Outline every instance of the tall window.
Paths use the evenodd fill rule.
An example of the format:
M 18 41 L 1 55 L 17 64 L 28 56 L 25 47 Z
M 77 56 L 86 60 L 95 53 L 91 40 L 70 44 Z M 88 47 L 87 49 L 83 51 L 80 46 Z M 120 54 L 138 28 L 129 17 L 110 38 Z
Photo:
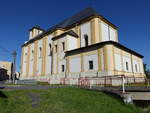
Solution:
M 93 61 L 91 61 L 93 60 L 89 61 L 89 70 L 92 70 L 94 66 L 93 65 Z
M 26 64 L 27 56 L 29 54 L 25 53 L 25 61 L 24 61 Z
M 126 62 L 126 69 L 128 72 L 129 67 L 128 69 L 128 62 Z
M 55 45 L 55 53 L 57 53 L 57 45 Z
M 62 44 L 63 52 L 65 49 L 65 43 L 63 41 Z
M 42 48 L 40 46 L 39 51 L 39 58 L 43 57 L 42 56 Z
M 51 44 L 49 42 L 49 56 L 51 56 Z
M 32 56 L 31 60 L 33 60 L 34 56 L 34 50 L 32 50 Z
M 138 72 L 137 65 L 138 64 L 135 64 L 135 68 L 136 72 Z
M 66 71 L 65 70 L 65 68 L 63 64 L 62 66 L 62 72 Z
M 88 35 L 85 34 L 84 37 L 85 42 L 85 46 L 88 46 Z

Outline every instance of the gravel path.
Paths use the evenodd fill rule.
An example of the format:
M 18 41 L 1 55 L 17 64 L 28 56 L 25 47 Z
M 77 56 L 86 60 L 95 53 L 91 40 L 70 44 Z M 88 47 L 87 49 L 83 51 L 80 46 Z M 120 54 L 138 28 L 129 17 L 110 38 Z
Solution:
M 11 85 L 0 85 L 0 89 L 9 90 L 29 90 L 36 89 L 34 90 L 38 89 L 36 90 L 40 89 L 38 90 L 44 90 L 52 88 L 64 88 L 69 86 L 57 86 L 43 85 L 13 85 L 15 86 Z
M 28 97 L 30 98 L 32 107 L 34 108 L 38 107 L 40 100 L 40 96 L 36 93 L 28 93 Z

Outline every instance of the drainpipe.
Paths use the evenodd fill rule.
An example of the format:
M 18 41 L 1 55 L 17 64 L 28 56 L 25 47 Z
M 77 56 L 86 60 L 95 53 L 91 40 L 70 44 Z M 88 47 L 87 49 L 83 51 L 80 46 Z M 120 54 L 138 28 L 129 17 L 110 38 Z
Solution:
M 123 74 L 122 79 L 122 90 L 124 94 L 125 92 L 125 78 Z

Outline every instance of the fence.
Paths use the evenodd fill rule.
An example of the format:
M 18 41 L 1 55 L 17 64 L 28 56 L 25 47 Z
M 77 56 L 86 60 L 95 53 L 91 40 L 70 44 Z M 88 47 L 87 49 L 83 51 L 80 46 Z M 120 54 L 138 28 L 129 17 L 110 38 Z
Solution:
M 92 78 L 88 77 L 84 78 L 79 78 L 78 86 L 79 85 L 87 86 L 94 85 L 109 86 L 118 86 L 123 84 L 124 83 L 125 85 L 140 84 L 149 84 L 149 79 L 148 79 L 144 77 L 137 77 L 127 76 L 129 77 L 123 76 L 104 76 L 102 77 L 95 78 L 91 77 Z

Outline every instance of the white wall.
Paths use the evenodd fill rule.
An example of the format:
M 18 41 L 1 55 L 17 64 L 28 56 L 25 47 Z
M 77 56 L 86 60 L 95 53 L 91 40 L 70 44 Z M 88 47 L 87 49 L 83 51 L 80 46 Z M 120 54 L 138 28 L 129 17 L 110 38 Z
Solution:
M 59 62 L 58 67 L 58 73 L 62 73 L 62 65 L 64 65 L 64 69 L 65 67 L 64 72 L 66 72 L 66 60 L 63 60 Z
M 26 75 L 27 63 L 28 50 L 28 47 L 24 47 L 23 60 L 22 71 L 22 75 Z M 26 54 L 27 54 L 27 55 L 26 56 Z
M 30 31 L 29 34 L 29 40 L 32 39 L 32 31 Z
M 140 69 L 140 73 L 144 73 L 143 61 L 139 63 Z
M 99 24 L 101 25 L 102 31 L 102 41 L 108 41 L 109 39 L 109 28 L 108 24 L 103 23 Z
M 33 71 L 34 61 L 34 44 L 35 43 L 31 44 L 30 48 L 30 52 L 29 65 L 29 76 L 32 76 L 33 75 Z M 33 50 L 33 54 L 32 52 Z
M 75 58 L 71 58 L 69 64 L 70 72 L 81 72 L 81 61 L 80 57 L 73 57 Z
M 84 56 L 84 71 L 97 71 L 98 69 L 98 58 L 97 54 L 91 54 L 93 55 L 88 55 Z M 89 61 L 93 61 L 93 70 L 89 70 Z
M 101 65 L 101 70 L 104 71 L 104 56 L 103 49 L 101 49 L 101 55 L 100 53 L 101 57 L 100 61 L 101 60 L 102 67 Z
M 115 70 L 120 71 L 122 71 L 122 65 L 121 56 L 122 55 L 118 54 L 113 55 L 115 56 Z
M 125 72 L 132 72 L 132 71 L 131 58 L 129 57 L 123 56 L 123 67 Z M 128 69 L 127 71 L 126 62 L 128 62 Z
M 140 71 L 139 62 L 137 60 L 133 60 L 133 72 L 136 73 L 140 73 Z M 137 72 L 135 66 L 135 65 L 137 65 Z
M 67 46 L 68 44 L 67 48 L 68 46 L 67 50 L 70 50 L 77 49 L 78 45 L 78 43 L 77 38 L 73 37 L 68 35 L 67 38 Z
M 53 50 L 53 54 L 54 52 L 53 57 L 53 73 L 56 74 L 57 70 L 57 59 L 58 47 L 57 41 L 54 41 Z M 55 45 L 57 45 L 57 53 L 55 53 Z
M 116 41 L 116 33 L 115 29 L 114 29 L 111 27 L 109 27 L 110 36 L 110 40 L 115 41 Z
M 37 72 L 36 70 L 37 75 L 41 75 L 42 71 L 42 60 L 43 56 L 42 54 L 40 58 L 40 49 L 39 49 L 41 46 L 43 52 L 43 44 L 42 46 L 43 42 L 42 40 L 39 40 L 38 43 L 37 53 L 38 51 L 37 55 L 38 53 L 37 58 Z
M 99 22 L 101 23 L 99 24 L 102 31 L 102 41 L 110 41 L 108 40 L 116 41 L 116 30 L 115 29 L 111 27 L 107 24 L 103 22 Z
M 72 38 L 72 37 L 67 37 L 67 36 L 63 37 L 62 38 L 58 39 L 58 58 L 59 58 L 59 60 L 63 60 L 65 58 L 65 52 L 67 48 L 66 47 L 69 46 L 68 43 L 71 43 L 73 46 L 74 44 L 72 44 L 73 42 L 69 42 L 67 41 L 67 38 L 69 39 L 69 38 Z M 62 43 L 66 44 L 64 46 L 65 46 L 65 50 L 63 50 L 63 46 Z M 68 43 L 67 43 L 68 42 Z M 66 45 L 67 45 L 67 46 Z
M 85 23 L 81 25 L 81 47 L 84 47 L 85 45 L 85 41 L 84 36 L 85 34 L 88 35 L 88 39 L 89 37 L 88 41 L 88 45 L 91 45 L 91 23 L 89 22 L 87 23 Z
M 46 52 L 46 74 L 51 74 L 51 66 L 52 60 L 51 62 L 52 58 L 51 60 L 52 56 L 50 54 L 50 49 L 49 44 L 51 44 L 51 51 L 52 49 L 52 42 L 51 38 L 52 40 L 52 35 L 49 35 L 47 39 Z

